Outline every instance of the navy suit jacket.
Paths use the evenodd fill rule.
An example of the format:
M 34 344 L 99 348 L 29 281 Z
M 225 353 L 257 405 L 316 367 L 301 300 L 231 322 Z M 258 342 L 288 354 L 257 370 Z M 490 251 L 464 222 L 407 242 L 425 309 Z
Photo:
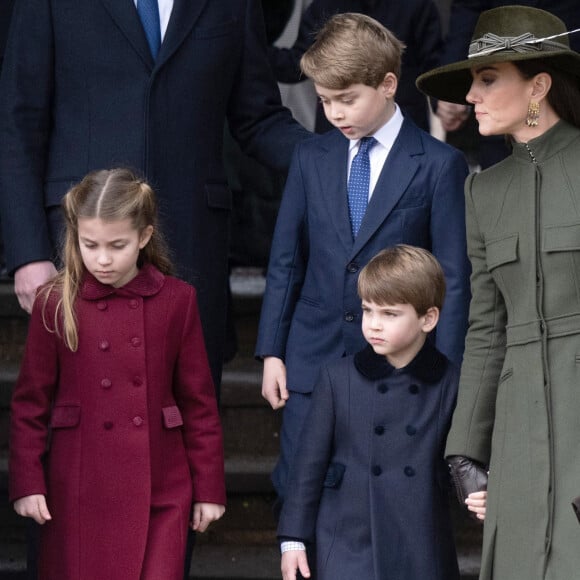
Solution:
M 361 302 L 357 294 L 357 282 L 360 269 L 383 248 L 403 243 L 427 248 L 439 259 L 446 276 L 447 294 L 436 337 L 437 347 L 455 362 L 461 362 L 467 325 L 470 268 L 466 248 L 463 185 L 468 171 L 462 154 L 419 129 L 406 118 L 380 174 L 356 240 L 352 240 L 347 199 L 347 174 L 348 140 L 337 130 L 307 140 L 298 146 L 290 170 L 279 213 L 273 240 L 256 350 L 258 356 L 277 356 L 286 362 L 288 389 L 299 392 L 311 392 L 320 366 L 327 361 L 359 351 L 365 344 L 361 329 Z
M 162 224 L 180 274 L 197 288 L 202 321 L 214 378 L 218 377 L 225 325 L 229 220 L 232 201 L 222 161 L 222 140 L 225 120 L 245 152 L 278 169 L 288 169 L 294 144 L 308 135 L 281 105 L 278 89 L 268 64 L 262 15 L 257 0 L 176 0 L 157 61 L 152 58 L 133 0 L 16 0 L 0 86 L 0 208 L 8 269 L 13 270 L 29 262 L 51 259 L 53 252 L 46 209 L 57 206 L 70 185 L 92 170 L 122 165 L 140 170 L 154 186 L 160 201 Z
M 427 344 L 405 369 L 394 369 L 383 356 L 376 355 L 370 346 L 353 357 L 344 358 L 323 368 L 312 401 L 290 472 L 288 489 L 278 527 L 278 536 L 316 543 L 317 560 L 316 579 L 321 580 L 361 579 L 368 580 L 457 580 L 459 576 L 448 504 L 449 478 L 443 450 L 455 403 L 459 373 L 435 348 Z

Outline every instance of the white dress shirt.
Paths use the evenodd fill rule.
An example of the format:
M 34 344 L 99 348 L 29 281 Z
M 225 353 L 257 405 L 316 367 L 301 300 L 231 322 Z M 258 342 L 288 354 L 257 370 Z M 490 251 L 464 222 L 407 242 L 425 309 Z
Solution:
M 161 41 L 163 41 L 167 28 L 171 14 L 174 2 L 174 0 L 158 0 L 159 11 L 160 21 L 161 37 Z M 135 7 L 137 6 L 138 0 L 134 0 Z
M 400 131 L 404 118 L 399 108 L 395 103 L 395 112 L 388 122 L 379 129 L 372 135 L 378 142 L 369 150 L 370 170 L 369 201 L 371 197 L 385 162 L 392 147 Z M 352 161 L 359 149 L 360 139 L 356 140 L 351 140 L 349 147 L 347 177 L 347 184 Z

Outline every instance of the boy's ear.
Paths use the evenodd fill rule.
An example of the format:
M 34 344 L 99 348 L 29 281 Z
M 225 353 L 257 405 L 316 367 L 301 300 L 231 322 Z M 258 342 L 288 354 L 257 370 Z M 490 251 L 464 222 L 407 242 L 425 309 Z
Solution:
M 423 324 L 422 328 L 423 332 L 428 333 L 434 329 L 437 324 L 439 319 L 440 313 L 439 309 L 436 307 L 430 307 L 427 311 L 423 316 Z
M 388 72 L 379 87 L 383 94 L 386 99 L 393 99 L 397 90 L 398 82 L 397 76 L 393 72 Z
M 143 249 L 148 243 L 153 233 L 154 229 L 152 225 L 148 225 L 147 227 L 143 229 L 140 235 L 139 245 L 139 249 Z

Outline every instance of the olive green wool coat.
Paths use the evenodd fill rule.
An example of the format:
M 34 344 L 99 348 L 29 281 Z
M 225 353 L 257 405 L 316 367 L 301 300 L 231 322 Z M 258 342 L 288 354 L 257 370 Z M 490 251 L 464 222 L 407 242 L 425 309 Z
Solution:
M 569 503 L 580 494 L 580 130 L 561 121 L 547 132 L 526 144 L 515 144 L 512 156 L 497 165 L 466 180 L 468 249 L 472 265 L 472 304 L 458 402 L 446 448 L 446 455 L 465 455 L 489 466 L 488 509 L 485 519 L 481 580 L 569 580 L 580 577 L 580 528 Z

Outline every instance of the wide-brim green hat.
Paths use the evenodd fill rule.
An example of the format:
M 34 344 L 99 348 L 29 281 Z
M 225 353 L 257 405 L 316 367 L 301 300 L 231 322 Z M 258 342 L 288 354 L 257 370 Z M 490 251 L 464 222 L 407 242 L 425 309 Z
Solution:
M 554 67 L 580 77 L 580 54 L 570 48 L 566 26 L 560 19 L 546 11 L 526 6 L 504 6 L 483 12 L 479 18 L 471 41 L 468 59 L 436 68 L 419 76 L 416 82 L 417 88 L 427 95 L 444 101 L 463 103 L 472 83 L 471 68 L 503 62 L 511 62 L 536 59 L 547 59 Z

